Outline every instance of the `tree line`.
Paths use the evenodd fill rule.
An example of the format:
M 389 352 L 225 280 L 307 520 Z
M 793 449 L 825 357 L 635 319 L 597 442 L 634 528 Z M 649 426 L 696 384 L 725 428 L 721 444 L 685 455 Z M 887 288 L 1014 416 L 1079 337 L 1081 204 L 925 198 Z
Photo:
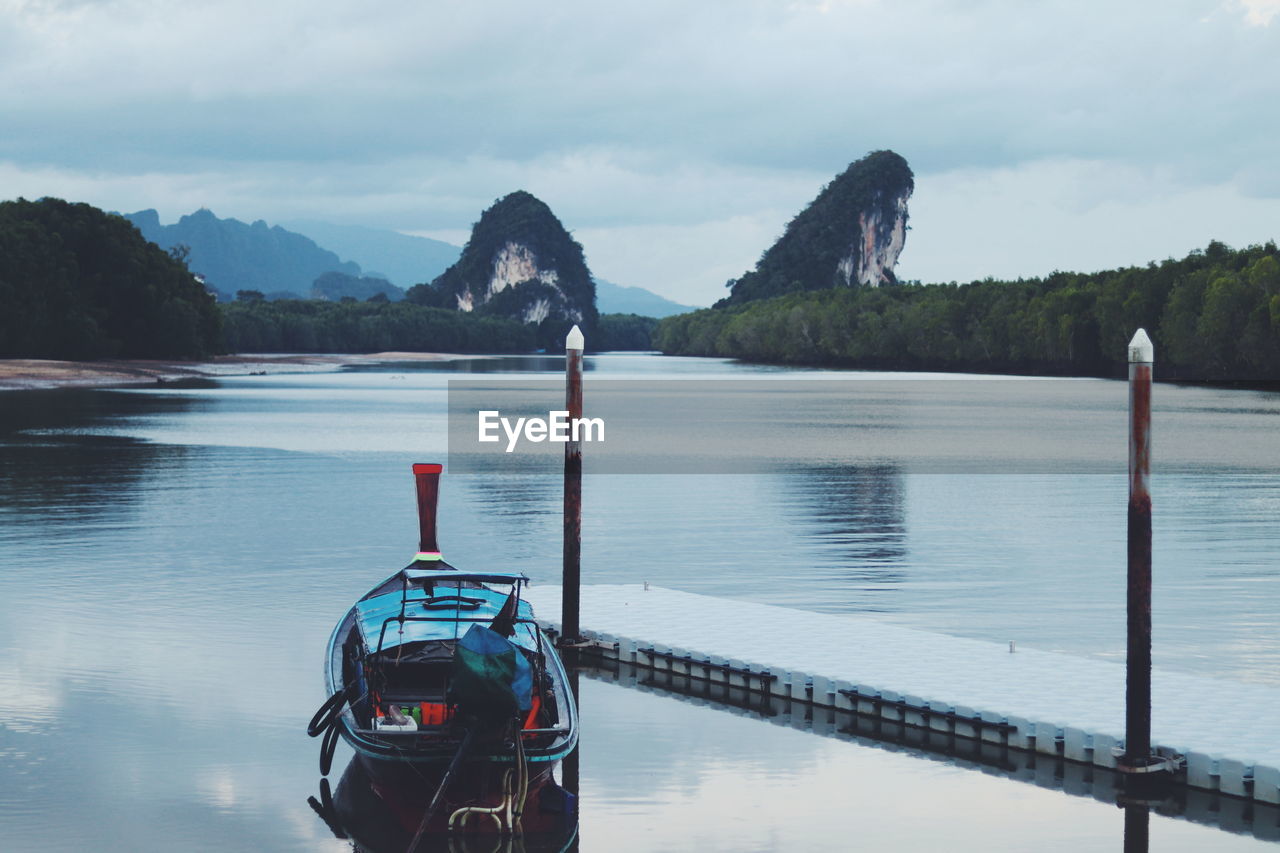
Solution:
M 367 301 L 276 300 L 270 302 L 243 295 L 235 302 L 222 304 L 224 350 L 231 352 L 367 353 L 386 351 L 483 352 L 508 353 L 528 352 L 534 349 L 533 331 L 519 322 L 503 318 L 475 316 L 459 312 L 385 300 Z
M 350 298 L 337 302 L 306 300 L 267 301 L 254 291 L 241 291 L 236 302 L 222 304 L 224 347 L 231 352 L 371 353 L 385 350 L 474 353 L 524 353 L 538 350 L 539 326 L 524 324 L 518 320 L 481 313 L 471 313 L 404 302 L 390 302 L 379 294 L 362 303 Z M 650 349 L 649 332 L 658 321 L 634 315 L 602 315 L 587 342 L 591 350 Z M 557 339 L 563 347 L 564 333 Z
M 654 346 L 666 354 L 724 356 L 753 361 L 879 369 L 931 370 L 1102 376 L 1123 376 L 1127 341 L 1138 327 L 1146 328 L 1157 345 L 1157 374 L 1166 378 L 1257 380 L 1280 379 L 1280 255 L 1274 242 L 1237 250 L 1215 241 L 1181 259 L 1089 274 L 1057 272 L 1043 278 L 927 285 L 911 284 L 875 288 L 847 287 L 800 293 L 664 318 L 653 332 Z
M 220 317 L 213 298 L 188 270 L 179 253 L 170 254 L 144 239 L 130 222 L 86 204 L 48 198 L 0 202 L 0 357 L 91 359 L 110 357 L 157 358 L 194 358 L 211 354 L 221 348 Z

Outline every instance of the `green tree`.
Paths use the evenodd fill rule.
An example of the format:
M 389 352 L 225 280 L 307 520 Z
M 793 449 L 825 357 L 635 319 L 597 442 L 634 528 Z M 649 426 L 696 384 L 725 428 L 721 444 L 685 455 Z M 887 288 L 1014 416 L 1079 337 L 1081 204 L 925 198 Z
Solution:
M 1215 243 L 1182 259 L 1090 274 L 1055 272 L 1042 279 L 868 288 L 833 288 L 792 293 L 670 317 L 659 322 L 650 337 L 663 353 L 726 356 L 767 362 L 827 364 L 874 368 L 961 370 L 1111 376 L 1124 376 L 1125 344 L 1136 328 L 1144 326 L 1162 348 L 1158 374 L 1167 377 L 1253 379 L 1280 378 L 1280 255 L 1274 243 L 1237 250 Z
M 193 358 L 210 354 L 220 347 L 220 319 L 212 297 L 181 260 L 145 240 L 129 221 L 90 206 L 49 198 L 33 202 L 23 199 L 0 203 L 0 332 L 0 355 L 82 359 L 109 357 Z

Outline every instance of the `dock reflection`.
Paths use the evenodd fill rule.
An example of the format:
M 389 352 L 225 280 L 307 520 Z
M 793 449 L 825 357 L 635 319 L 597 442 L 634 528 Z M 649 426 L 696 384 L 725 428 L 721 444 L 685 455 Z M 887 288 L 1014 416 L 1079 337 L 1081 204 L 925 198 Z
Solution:
M 1125 809 L 1123 851 L 1148 851 L 1151 813 L 1271 842 L 1280 842 L 1280 807 L 1183 786 L 1126 792 L 1123 776 L 1112 770 L 1044 754 L 1015 749 L 1005 744 L 960 736 L 950 732 L 768 695 L 756 690 L 677 673 L 613 661 L 589 660 L 580 663 L 581 676 L 646 692 L 662 694 L 699 705 L 877 749 L 901 753 L 1030 784 Z

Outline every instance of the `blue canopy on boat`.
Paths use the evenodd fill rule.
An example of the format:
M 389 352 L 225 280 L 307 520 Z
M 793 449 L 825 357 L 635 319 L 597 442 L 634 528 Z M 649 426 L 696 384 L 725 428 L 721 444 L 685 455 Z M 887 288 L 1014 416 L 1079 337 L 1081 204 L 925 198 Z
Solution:
M 425 579 L 420 575 L 432 575 L 429 595 L 426 585 L 414 585 L 359 601 L 355 607 L 358 626 L 366 647 L 371 650 L 386 649 L 405 644 L 433 640 L 457 640 L 474 624 L 489 625 L 507 601 L 510 592 L 482 587 L 458 585 L 460 581 L 483 582 L 481 578 L 492 577 L 497 584 L 496 576 L 453 572 L 423 572 L 411 580 Z M 538 646 L 534 627 L 530 624 L 517 622 L 511 642 L 534 651 Z M 533 620 L 533 611 L 528 602 L 520 600 L 518 618 Z M 525 578 L 521 575 L 504 575 L 506 583 Z M 398 619 L 403 603 L 406 619 L 402 624 Z

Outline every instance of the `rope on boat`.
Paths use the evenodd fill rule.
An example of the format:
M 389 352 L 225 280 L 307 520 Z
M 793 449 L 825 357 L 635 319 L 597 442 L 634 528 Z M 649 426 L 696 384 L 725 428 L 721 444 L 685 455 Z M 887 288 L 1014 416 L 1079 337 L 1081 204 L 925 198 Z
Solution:
M 335 724 L 326 731 L 321 746 L 319 763 L 321 776 L 325 777 L 329 774 L 339 737 L 339 727 Z
M 350 686 L 345 686 L 326 699 L 308 724 L 307 733 L 312 737 L 323 735 L 319 759 L 320 772 L 322 777 L 329 775 L 339 736 L 339 720 L 343 710 L 347 705 L 354 691 Z
M 474 816 L 485 816 L 494 818 L 499 834 L 522 835 L 521 824 L 525 802 L 528 793 L 529 775 L 521 732 L 517 729 L 515 737 L 514 766 L 503 774 L 503 797 L 495 807 L 461 807 L 450 816 L 449 831 L 462 831 L 470 818 Z
M 470 745 L 474 734 L 475 725 L 467 727 L 460 745 L 443 777 L 423 818 L 408 848 L 406 853 L 414 853 L 424 832 L 440 803 L 442 796 Z
M 344 686 L 327 699 L 319 708 L 309 723 L 307 729 L 307 734 L 312 737 L 317 737 L 333 726 L 341 712 L 349 695 L 348 689 Z

